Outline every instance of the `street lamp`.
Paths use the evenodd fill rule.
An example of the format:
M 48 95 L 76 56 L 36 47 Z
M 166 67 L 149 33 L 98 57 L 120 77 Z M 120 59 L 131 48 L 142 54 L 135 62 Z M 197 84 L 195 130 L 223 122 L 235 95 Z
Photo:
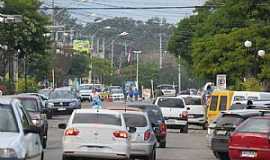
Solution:
M 244 46 L 247 48 L 253 47 L 252 46 L 252 42 L 248 40 L 244 42 Z
M 265 50 L 259 50 L 257 54 L 259 57 L 263 58 L 265 55 Z
M 139 88 L 139 54 L 143 53 L 141 52 L 143 51 L 133 51 L 134 55 L 135 53 L 137 58 L 136 59 L 137 63 L 136 76 L 136 86 L 138 90 Z

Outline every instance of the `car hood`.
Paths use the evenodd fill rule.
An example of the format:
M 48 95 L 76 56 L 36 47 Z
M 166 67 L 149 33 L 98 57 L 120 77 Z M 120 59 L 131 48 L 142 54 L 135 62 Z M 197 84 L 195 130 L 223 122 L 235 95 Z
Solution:
M 79 100 L 75 99 L 52 99 L 48 100 L 49 103 L 53 103 L 62 102 L 76 102 Z
M 19 133 L 2 132 L 0 132 L 0 133 L 0 148 L 10 148 L 12 146 L 16 145 L 17 141 L 18 143 Z
M 79 93 L 87 93 L 92 92 L 92 90 L 80 90 Z

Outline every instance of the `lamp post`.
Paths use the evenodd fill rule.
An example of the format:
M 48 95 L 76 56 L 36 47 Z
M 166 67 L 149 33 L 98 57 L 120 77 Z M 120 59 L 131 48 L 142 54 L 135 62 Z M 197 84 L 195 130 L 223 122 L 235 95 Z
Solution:
M 135 53 L 137 58 L 136 59 L 137 63 L 136 68 L 136 87 L 138 90 L 139 86 L 139 54 L 143 53 L 141 52 L 143 51 L 133 51 L 134 55 Z

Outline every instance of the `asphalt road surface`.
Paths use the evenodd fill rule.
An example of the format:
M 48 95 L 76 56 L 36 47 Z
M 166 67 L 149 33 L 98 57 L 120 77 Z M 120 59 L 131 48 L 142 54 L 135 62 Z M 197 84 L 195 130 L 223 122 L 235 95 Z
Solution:
M 176 130 L 169 130 L 167 140 L 167 148 L 163 149 L 157 149 L 157 160 L 216 160 L 207 146 L 206 131 L 201 130 L 200 127 L 194 126 L 190 126 L 189 133 L 187 134 L 181 134 Z M 54 116 L 52 120 L 49 121 L 48 145 L 46 152 L 45 153 L 45 160 L 62 160 L 62 154 L 61 156 L 62 151 L 61 142 L 62 140 L 63 130 L 57 128 L 59 123 L 64 123 L 68 121 L 69 115 L 61 115 L 57 116 Z M 87 103 L 83 103 L 83 108 L 87 107 Z

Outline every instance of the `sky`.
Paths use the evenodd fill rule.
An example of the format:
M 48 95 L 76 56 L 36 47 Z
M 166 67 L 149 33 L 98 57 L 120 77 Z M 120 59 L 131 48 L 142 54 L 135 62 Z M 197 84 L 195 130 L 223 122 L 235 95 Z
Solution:
M 192 9 L 165 9 L 163 10 L 69 10 L 72 16 L 78 19 L 78 22 L 83 23 L 91 22 L 98 17 L 104 18 L 104 19 L 116 17 L 128 17 L 132 18 L 136 20 L 141 20 L 145 21 L 150 18 L 155 17 L 166 18 L 167 22 L 172 24 L 176 24 L 179 20 L 192 14 Z M 149 7 L 164 6 L 162 7 L 171 6 L 190 6 L 203 5 L 206 0 L 54 0 L 55 6 L 64 7 L 89 7 L 97 8 L 112 7 Z M 44 6 L 52 7 L 52 0 L 40 0 L 44 2 Z

